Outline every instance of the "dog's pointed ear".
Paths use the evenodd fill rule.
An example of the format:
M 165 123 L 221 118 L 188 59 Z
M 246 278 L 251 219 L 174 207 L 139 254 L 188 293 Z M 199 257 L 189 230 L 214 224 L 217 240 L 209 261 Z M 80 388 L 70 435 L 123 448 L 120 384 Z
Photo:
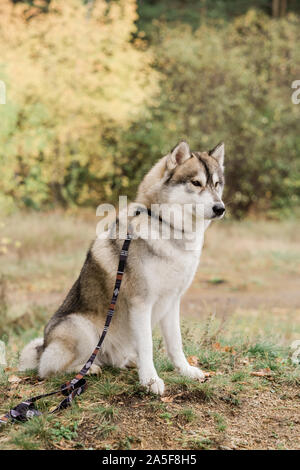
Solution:
M 218 162 L 221 167 L 225 166 L 224 165 L 225 147 L 224 143 L 222 142 L 215 147 L 211 150 L 209 151 L 209 155 L 215 158 Z
M 170 153 L 168 156 L 167 162 L 167 166 L 169 170 L 173 170 L 176 166 L 181 164 L 191 157 L 190 149 L 188 143 L 185 141 L 181 141 Z

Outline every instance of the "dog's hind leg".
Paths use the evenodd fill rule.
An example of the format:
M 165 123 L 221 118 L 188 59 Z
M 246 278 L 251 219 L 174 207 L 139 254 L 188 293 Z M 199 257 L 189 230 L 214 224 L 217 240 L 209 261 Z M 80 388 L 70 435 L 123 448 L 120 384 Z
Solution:
M 39 376 L 43 378 L 58 373 L 68 370 L 74 361 L 76 357 L 74 349 L 70 348 L 70 346 L 58 338 L 52 341 L 45 349 L 42 354 L 40 358 L 38 372 L 39 370 Z
M 69 347 L 59 340 L 55 340 L 47 347 L 41 356 L 39 366 L 39 376 L 43 378 L 52 375 L 62 372 L 74 372 L 78 373 L 82 368 L 86 364 L 84 363 L 78 364 L 78 361 L 74 352 Z M 93 364 L 89 370 L 87 375 L 98 375 L 102 372 L 100 366 Z
M 20 357 L 19 365 L 19 369 L 20 371 L 24 371 L 30 369 L 36 369 L 38 366 L 40 350 L 42 349 L 43 345 L 43 338 L 36 338 L 26 345 L 22 351 Z
M 40 358 L 39 365 L 39 376 L 44 377 L 62 372 L 79 372 L 92 353 L 98 341 L 98 333 L 92 322 L 78 314 L 72 314 L 52 329 L 48 334 L 48 341 L 45 340 L 46 346 Z M 97 365 L 93 364 L 90 373 L 100 373 L 99 363 L 97 360 Z

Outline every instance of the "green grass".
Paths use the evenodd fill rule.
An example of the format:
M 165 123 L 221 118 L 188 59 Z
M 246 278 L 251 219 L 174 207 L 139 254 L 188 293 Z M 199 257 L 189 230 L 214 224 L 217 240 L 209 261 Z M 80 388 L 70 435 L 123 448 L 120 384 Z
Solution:
M 179 416 L 183 417 L 183 419 L 187 422 L 191 422 L 196 419 L 196 415 L 193 409 L 191 408 L 183 408 L 183 409 L 179 411 Z
M 185 333 L 184 344 L 186 354 L 196 356 L 200 367 L 211 374 L 206 382 L 201 383 L 179 375 L 173 368 L 167 367 L 161 342 L 157 333 L 155 339 L 155 360 L 161 376 L 165 382 L 168 394 L 182 397 L 182 406 L 172 412 L 167 403 L 161 403 L 160 398 L 148 394 L 139 384 L 135 369 L 124 370 L 108 367 L 104 368 L 101 377 L 92 376 L 88 378 L 89 386 L 85 394 L 75 400 L 72 408 L 54 417 L 46 414 L 41 418 L 36 418 L 24 424 L 17 424 L 7 427 L 9 439 L 5 441 L 5 446 L 26 449 L 53 448 L 57 445 L 66 448 L 70 445 L 75 448 L 85 448 L 80 434 L 82 416 L 93 416 L 95 421 L 94 436 L 98 441 L 116 439 L 118 448 L 130 448 L 136 444 L 129 438 L 119 439 L 120 429 L 119 425 L 122 419 L 122 405 L 127 403 L 129 410 L 133 399 L 136 404 L 147 402 L 149 411 L 170 427 L 174 426 L 178 419 L 187 424 L 197 421 L 197 413 L 193 405 L 187 406 L 186 399 L 201 403 L 223 403 L 238 409 L 241 405 L 241 400 L 245 393 L 268 388 L 273 384 L 300 385 L 299 367 L 291 363 L 289 349 L 269 341 L 250 341 L 248 336 L 243 339 L 241 331 L 237 341 L 235 333 L 230 340 L 226 329 L 218 335 L 218 350 L 208 335 L 205 347 L 199 339 L 200 326 L 186 320 L 182 325 Z M 20 378 L 25 377 L 36 383 L 33 387 L 26 380 L 16 387 L 16 397 L 13 393 L 8 400 L 0 400 L 0 407 L 2 412 L 19 401 L 19 395 L 25 396 L 46 392 L 59 387 L 61 383 L 71 378 L 73 374 L 66 374 L 43 381 L 41 385 L 36 380 L 35 371 L 17 374 Z M 181 445 L 196 449 L 212 448 L 213 443 L 212 439 L 195 437 L 186 441 Z M 12 346 L 22 339 L 22 330 L 13 329 L 8 342 L 8 360 L 15 359 L 15 350 Z M 227 428 L 226 420 L 222 414 L 215 410 L 212 414 L 215 428 L 219 433 L 225 433 Z M 39 409 L 45 413 L 58 402 L 58 397 L 50 397 L 38 404 Z M 0 387 L 4 393 L 11 385 L 8 380 L 11 373 L 1 370 Z M 258 371 L 267 367 L 272 371 L 272 381 L 269 385 L 269 378 L 252 376 L 252 372 Z M 0 442 L 5 433 L 0 429 Z M 211 325 L 211 331 L 215 331 L 216 325 Z M 226 346 L 230 346 L 226 353 Z
M 112 406 L 103 406 L 99 405 L 101 406 L 97 406 L 94 408 L 94 412 L 101 417 L 102 417 L 110 421 L 111 420 L 115 418 L 118 414 L 118 412 L 116 408 Z
M 122 370 L 109 367 L 104 368 L 100 377 L 93 376 L 88 378 L 89 386 L 87 391 L 80 397 L 76 399 L 71 409 L 65 411 L 54 417 L 46 414 L 41 418 L 36 418 L 24 424 L 15 424 L 6 428 L 8 433 L 4 448 L 13 447 L 24 449 L 53 448 L 57 445 L 64 448 L 86 448 L 81 435 L 82 417 L 92 416 L 92 422 L 96 422 L 93 433 L 93 439 L 115 441 L 117 448 L 129 449 L 137 443 L 129 437 L 119 439 L 123 405 L 131 407 L 132 400 L 138 405 L 148 402 L 147 410 L 171 428 L 177 421 L 189 425 L 197 421 L 197 413 L 192 403 L 224 403 L 231 407 L 238 409 L 241 405 L 244 394 L 267 388 L 276 385 L 300 385 L 299 367 L 291 362 L 289 349 L 267 340 L 251 342 L 247 336 L 243 338 L 242 330 L 238 337 L 234 334 L 230 337 L 229 332 L 224 329 L 217 338 L 218 342 L 214 344 L 215 338 L 206 337 L 206 346 L 203 346 L 199 332 L 203 327 L 186 320 L 183 324 L 185 352 L 187 356 L 192 355 L 196 357 L 201 368 L 212 375 L 203 383 L 181 376 L 172 367 L 166 367 L 167 362 L 158 333 L 155 338 L 155 359 L 159 372 L 167 387 L 167 394 L 182 397 L 183 402 L 179 409 L 170 411 L 168 403 L 162 403 L 159 397 L 148 395 L 138 382 L 136 369 Z M 65 374 L 43 381 L 41 385 L 36 380 L 35 371 L 17 374 L 27 379 L 15 388 L 16 394 L 12 393 L 9 400 L 0 400 L 1 413 L 19 401 L 20 397 L 45 392 L 58 388 L 60 384 L 71 378 L 73 374 Z M 22 344 L 22 328 L 11 332 L 7 346 L 9 362 L 15 363 L 16 355 L 14 344 Z M 187 446 L 193 449 L 208 449 L 214 446 L 212 439 L 196 437 L 183 442 L 182 446 Z M 227 428 L 226 420 L 222 414 L 215 410 L 212 415 L 217 433 L 225 433 Z M 38 404 L 39 409 L 45 413 L 58 402 L 58 397 L 50 397 Z M 2 371 L 0 377 L 0 387 L 3 393 L 12 386 L 9 381 L 10 371 Z M 273 380 L 269 384 L 269 378 L 252 376 L 251 373 L 268 367 L 271 371 Z M 3 428 L 0 432 L 0 443 L 5 433 Z M 216 326 L 211 325 L 210 330 L 215 332 Z M 186 400 L 192 401 L 188 407 Z M 36 385 L 31 385 L 32 380 Z
M 74 422 L 68 426 L 64 426 L 59 422 L 55 422 L 50 432 L 51 436 L 54 441 L 60 441 L 63 439 L 70 440 L 70 441 L 78 437 L 77 430 L 78 426 L 78 422 Z
M 213 442 L 211 439 L 207 438 L 203 438 L 199 437 L 201 438 L 192 438 L 188 440 L 185 444 L 185 447 L 188 447 L 189 449 L 202 450 L 209 450 L 211 447 L 213 443 Z
M 212 413 L 212 415 L 215 421 L 217 430 L 220 432 L 224 432 L 225 431 L 227 427 L 225 418 L 220 414 L 218 413 Z

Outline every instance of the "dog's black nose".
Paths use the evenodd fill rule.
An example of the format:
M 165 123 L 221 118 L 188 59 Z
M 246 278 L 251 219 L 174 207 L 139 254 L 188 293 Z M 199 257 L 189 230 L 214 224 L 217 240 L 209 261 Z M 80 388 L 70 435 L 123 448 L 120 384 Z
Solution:
M 217 204 L 213 206 L 213 211 L 217 216 L 221 216 L 225 211 L 225 207 L 221 204 Z

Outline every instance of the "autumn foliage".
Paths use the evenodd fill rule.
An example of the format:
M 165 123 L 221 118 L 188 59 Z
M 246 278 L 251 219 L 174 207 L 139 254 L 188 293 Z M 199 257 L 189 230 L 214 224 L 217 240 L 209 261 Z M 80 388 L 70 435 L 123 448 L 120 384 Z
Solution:
M 120 128 L 124 129 L 152 103 L 152 98 L 157 91 L 157 74 L 151 67 L 152 56 L 138 36 L 134 41 L 131 36 L 135 33 L 136 7 L 134 0 L 122 0 L 108 4 L 105 0 L 96 1 L 91 16 L 87 17 L 87 7 L 77 0 L 71 0 L 67 2 L 53 1 L 47 15 L 36 15 L 28 21 L 28 6 L 14 5 L 8 0 L 3 0 L 0 5 L 0 39 L 1 75 L 7 84 L 7 104 L 0 108 L 1 125 L 0 130 L 1 193 L 19 206 L 28 205 L 39 207 L 52 201 L 83 204 L 90 198 L 105 196 L 109 189 L 108 175 L 116 155 L 108 144 L 110 139 L 116 139 Z M 88 175 L 92 175 L 103 184 L 98 186 L 96 195 L 88 184 Z
M 223 139 L 226 144 L 226 173 L 227 181 L 225 199 L 230 213 L 237 217 L 258 212 L 274 216 L 290 213 L 300 200 L 300 173 L 299 106 L 292 103 L 292 82 L 300 78 L 300 18 L 295 12 L 275 20 L 260 10 L 250 9 L 244 14 L 227 20 L 202 16 L 210 13 L 187 6 L 193 14 L 193 27 L 181 22 L 165 21 L 161 18 L 148 25 L 146 36 L 137 26 L 137 5 L 135 0 L 93 1 L 93 8 L 81 0 L 36 2 L 48 8 L 30 8 L 22 2 L 14 4 L 11 0 L 2 0 L 0 4 L 0 79 L 7 84 L 7 105 L 0 105 L 0 166 L 1 170 L 0 199 L 1 207 L 8 210 L 17 207 L 45 208 L 89 205 L 95 207 L 100 201 L 115 201 L 120 193 L 133 198 L 139 181 L 156 160 L 184 137 L 194 149 L 207 150 Z

